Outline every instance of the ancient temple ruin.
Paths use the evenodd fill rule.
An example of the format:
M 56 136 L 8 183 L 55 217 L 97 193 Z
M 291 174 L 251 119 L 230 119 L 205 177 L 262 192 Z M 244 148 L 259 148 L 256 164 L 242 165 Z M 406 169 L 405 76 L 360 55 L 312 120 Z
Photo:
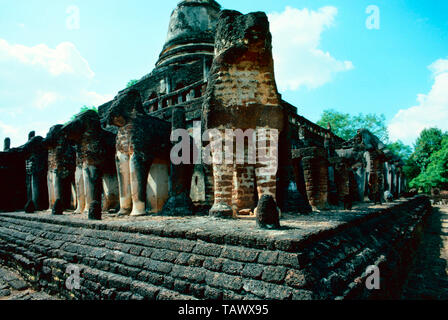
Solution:
M 331 132 L 331 128 L 321 128 L 298 113 L 306 113 L 283 100 L 276 86 L 269 21 L 263 12 L 246 14 L 225 10 L 214 0 L 186 0 L 179 3 L 171 15 L 167 38 L 154 70 L 131 87 L 119 92 L 115 99 L 99 107 L 99 114 L 80 116 L 69 124 L 54 126 L 46 138 L 34 137 L 25 146 L 10 149 L 10 140 L 5 141 L 5 150 L 0 154 L 1 186 L 8 195 L 0 204 L 2 211 L 24 210 L 26 203 L 28 212 L 50 209 L 57 214 L 70 210 L 80 213 L 89 211 L 92 218 L 102 216 L 98 211 L 112 212 L 116 209 L 122 215 L 164 214 L 169 215 L 190 215 L 201 213 L 222 217 L 255 216 L 258 202 L 263 196 L 270 196 L 281 212 L 298 214 L 334 208 L 351 209 L 353 202 L 369 201 L 376 203 L 399 198 L 406 189 L 406 180 L 401 170 L 402 164 L 367 128 L 361 128 L 353 140 L 345 141 Z M 170 141 L 170 136 L 177 129 L 186 129 L 192 141 L 190 163 L 172 164 L 170 152 L 178 141 Z M 208 143 L 216 144 L 216 134 L 225 144 L 211 151 L 212 161 L 224 155 L 226 161 L 206 163 L 202 161 Z M 272 156 L 265 164 L 249 161 L 251 151 L 257 157 L 263 152 Z M 226 130 L 243 132 L 242 138 L 226 134 Z M 231 147 L 242 142 L 244 146 L 240 155 Z M 11 182 L 9 176 L 14 177 L 14 194 L 5 186 Z M 252 139 L 263 142 L 266 147 L 250 146 Z M 208 130 L 209 134 L 204 138 L 202 133 Z
M 304 118 L 307 108 L 299 109 L 284 100 L 276 85 L 271 33 L 267 16 L 262 12 L 245 14 L 221 8 L 215 0 L 183 0 L 172 13 L 166 42 L 154 69 L 131 87 L 120 91 L 113 100 L 99 107 L 99 112 L 89 111 L 78 115 L 68 123 L 53 126 L 45 137 L 31 136 L 25 145 L 13 149 L 8 138 L 0 155 L 0 263 L 16 269 L 34 286 L 70 299 L 158 299 L 296 300 L 395 297 L 417 246 L 424 221 L 431 211 L 429 199 L 423 196 L 404 195 L 407 185 L 400 159 L 366 128 L 360 128 L 352 139 L 345 141 L 333 133 L 330 126 L 323 128 Z M 381 268 L 381 291 L 366 290 L 367 267 Z M 66 281 L 74 269 L 79 271 L 81 281 L 78 288 L 67 286 Z

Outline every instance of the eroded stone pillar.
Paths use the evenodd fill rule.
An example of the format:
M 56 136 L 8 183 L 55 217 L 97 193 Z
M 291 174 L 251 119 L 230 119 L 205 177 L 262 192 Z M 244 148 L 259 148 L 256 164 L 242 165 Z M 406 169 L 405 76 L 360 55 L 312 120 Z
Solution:
M 160 159 L 156 159 L 153 163 L 150 170 L 148 178 L 147 193 L 147 199 L 148 207 L 150 207 L 152 213 L 157 213 L 161 212 L 169 197 L 169 179 L 170 164 L 166 161 L 161 161 Z
M 368 177 L 368 172 L 366 171 L 366 167 L 363 165 L 359 165 L 355 167 L 354 171 L 355 179 L 357 187 L 358 195 L 358 200 L 362 202 L 364 202 L 365 201 L 366 189 Z
M 205 206 L 209 209 L 210 209 L 214 202 L 214 183 L 213 166 L 209 164 L 204 163 L 202 166 L 204 174 L 205 197 Z
M 332 164 L 328 166 L 328 204 L 337 206 L 339 201 L 338 193 L 338 189 L 336 179 L 336 168 L 334 164 Z
M 383 200 L 383 187 L 384 183 L 383 179 L 382 166 L 383 162 L 381 158 L 380 153 L 376 151 L 367 151 L 366 154 L 367 164 L 367 168 L 369 175 L 368 181 L 369 193 L 369 199 L 375 203 L 381 203 Z
M 80 214 L 84 213 L 86 206 L 86 194 L 84 184 L 84 180 L 82 164 L 81 158 L 78 155 L 77 157 L 75 175 L 76 196 L 77 198 L 77 205 L 76 209 L 74 213 L 76 214 Z
M 323 210 L 328 209 L 328 162 L 325 149 L 316 147 L 300 149 L 300 153 L 302 158 L 302 164 L 307 194 L 310 204 L 314 210 Z
M 4 139 L 4 146 L 3 150 L 4 152 L 8 152 L 9 151 L 11 146 L 11 142 L 10 137 L 9 139 L 8 137 Z
M 190 196 L 190 192 L 192 181 L 191 182 L 194 166 L 194 161 L 193 156 L 197 153 L 192 151 L 197 147 L 189 135 L 188 140 L 181 143 L 188 143 L 188 146 L 183 152 L 189 151 L 189 156 L 188 163 L 175 164 L 171 162 L 169 182 L 169 197 L 164 207 L 162 212 L 167 215 L 181 216 L 184 215 L 192 215 L 193 205 Z M 179 130 L 186 130 L 185 108 L 181 107 L 177 107 L 173 109 L 172 118 L 172 132 Z
M 338 200 L 343 202 L 346 207 L 352 200 L 350 194 L 350 168 L 347 162 L 339 158 L 335 165 L 335 183 L 337 191 Z
M 55 215 L 60 215 L 64 211 L 71 208 L 71 202 L 72 192 L 71 188 L 74 181 L 75 170 L 76 166 L 76 156 L 74 148 L 69 143 L 65 136 L 61 134 L 62 125 L 58 125 L 51 128 L 45 140 L 46 146 L 48 149 L 48 177 L 49 197 L 50 207 Z
M 282 212 L 286 212 L 295 214 L 302 213 L 308 213 L 313 210 L 306 199 L 306 192 L 304 188 L 304 184 L 303 179 L 299 179 L 299 169 L 301 177 L 303 174 L 300 163 L 296 163 L 294 159 L 292 141 L 293 131 L 290 125 L 290 120 L 288 115 L 286 112 L 284 119 L 284 131 L 280 134 L 279 141 L 279 170 L 277 175 L 278 179 L 277 190 L 277 198 L 278 204 Z
M 233 202 L 236 206 L 238 208 L 254 209 L 256 204 L 255 199 L 255 170 L 254 166 L 248 165 L 236 165 L 234 170 L 233 193 Z
M 24 210 L 28 213 L 32 213 L 36 210 L 44 210 L 48 209 L 48 201 L 46 175 L 48 164 L 48 153 L 42 137 L 34 137 L 34 135 L 30 135 L 31 139 L 22 148 L 24 152 L 26 160 L 26 173 L 27 195 L 27 204 Z

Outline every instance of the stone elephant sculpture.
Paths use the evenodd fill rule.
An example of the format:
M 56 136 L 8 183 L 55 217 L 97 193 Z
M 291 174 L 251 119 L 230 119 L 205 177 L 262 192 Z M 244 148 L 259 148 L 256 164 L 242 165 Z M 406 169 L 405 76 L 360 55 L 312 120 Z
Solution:
M 379 138 L 366 129 L 360 129 L 357 134 L 357 138 L 360 143 L 360 147 L 365 151 L 364 156 L 366 160 L 366 168 L 368 175 L 368 198 L 375 203 L 382 203 L 384 194 L 383 195 L 384 183 L 384 165 L 385 159 L 384 152 L 386 148 Z
M 384 168 L 383 164 L 385 160 L 384 153 L 385 149 L 385 145 L 381 142 L 379 138 L 366 129 L 360 129 L 355 137 L 345 144 L 351 147 L 335 151 L 339 156 L 349 160 L 356 171 L 355 176 L 358 188 L 360 201 L 363 201 L 366 194 L 367 194 L 370 200 L 376 203 L 381 203 L 382 201 L 384 184 Z
M 144 111 L 140 94 L 137 90 L 132 89 L 121 93 L 115 98 L 106 115 L 108 124 L 118 127 L 118 132 L 116 142 L 116 163 L 118 174 L 120 201 L 120 215 L 125 215 L 138 216 L 147 214 L 147 196 L 148 176 L 152 165 L 156 163 L 166 165 L 168 169 L 170 161 L 170 148 L 171 144 L 170 139 L 171 127 L 170 123 L 148 115 Z M 168 189 L 168 179 L 163 183 Z
M 27 181 L 27 203 L 25 207 L 25 213 L 32 213 L 35 211 L 42 211 L 48 209 L 49 205 L 48 200 L 47 171 L 48 173 L 48 151 L 43 138 L 37 135 L 37 137 L 33 137 L 23 146 L 21 148 L 25 156 L 26 161 Z
M 261 199 L 265 195 L 272 197 L 276 203 L 278 162 L 278 141 L 280 133 L 284 128 L 284 111 L 281 98 L 276 86 L 272 53 L 271 36 L 267 16 L 260 12 L 244 15 L 236 11 L 222 10 L 218 22 L 215 43 L 215 55 L 209 76 L 203 108 L 204 128 L 208 130 L 212 152 L 214 185 L 214 204 L 209 212 L 211 216 L 230 217 L 247 209 L 251 210 L 256 207 L 256 198 Z M 246 146 L 244 141 L 244 149 L 240 155 L 227 149 L 234 144 L 236 140 L 235 135 L 228 135 L 226 131 L 239 130 L 247 133 L 249 140 L 254 136 L 257 143 Z M 222 141 L 226 144 L 223 152 Z
M 101 220 L 101 211 L 119 210 L 119 200 L 118 181 L 115 163 L 115 145 L 116 135 L 102 128 L 100 118 L 97 112 L 90 110 L 78 115 L 70 122 L 63 127 L 60 131 L 75 145 L 77 162 L 75 175 L 77 194 L 77 208 L 75 213 L 79 213 L 88 212 L 89 219 Z M 102 194 L 104 194 L 104 202 L 101 208 Z
M 384 154 L 379 150 L 373 150 L 365 153 L 365 156 L 367 165 L 366 169 L 368 174 L 368 198 L 376 204 L 380 204 L 383 202 L 384 192 Z
M 76 163 L 76 156 L 74 148 L 62 132 L 63 124 L 51 127 L 44 141 L 44 143 L 48 151 L 48 172 L 47 179 L 49 198 L 49 204 L 53 214 L 60 215 L 66 210 L 71 208 L 72 185 L 74 185 L 74 180 Z
M 355 201 L 364 201 L 365 190 L 367 182 L 366 169 L 366 164 L 364 155 L 364 151 L 363 151 L 353 147 L 348 149 L 340 149 L 335 151 L 338 157 L 342 158 L 349 168 L 351 168 L 351 172 L 349 172 L 353 180 L 350 186 L 350 200 Z
M 392 152 L 387 149 L 384 151 L 385 157 L 384 169 L 385 181 L 385 190 L 390 192 L 394 198 L 399 198 L 400 194 L 405 191 L 406 185 L 404 177 L 401 173 L 403 173 L 401 169 L 404 164 L 400 158 Z
M 171 148 L 172 153 L 170 157 L 171 158 L 169 184 L 169 198 L 163 207 L 162 214 L 172 216 L 180 216 L 191 215 L 193 210 L 193 203 L 190 196 L 195 159 L 193 158 L 200 153 L 193 140 L 186 129 L 185 111 L 183 107 L 174 107 L 172 114 L 172 129 L 171 139 L 176 140 L 178 134 L 182 138 L 181 143 L 182 156 L 186 156 L 189 155 L 188 159 L 183 159 L 177 163 L 172 158 L 177 150 L 175 147 Z M 172 141 L 173 145 L 176 141 Z
M 357 133 L 358 140 L 361 144 L 364 149 L 368 151 L 377 150 L 383 151 L 386 147 L 380 140 L 380 139 L 368 130 L 366 129 L 359 129 Z

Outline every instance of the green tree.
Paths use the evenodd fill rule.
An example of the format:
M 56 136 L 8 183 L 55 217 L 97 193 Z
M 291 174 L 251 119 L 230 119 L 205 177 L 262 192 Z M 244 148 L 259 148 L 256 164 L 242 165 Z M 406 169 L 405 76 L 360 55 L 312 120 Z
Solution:
M 421 170 L 417 163 L 412 156 L 405 161 L 405 165 L 403 167 L 403 171 L 408 181 L 412 181 L 414 179 L 420 174 Z
M 402 141 L 399 140 L 391 144 L 390 142 L 387 146 L 387 147 L 392 153 L 399 157 L 404 161 L 406 161 L 411 157 L 412 153 L 412 148 L 409 146 L 404 144 Z
M 426 169 L 430 162 L 430 158 L 432 154 L 440 150 L 442 146 L 442 140 L 448 135 L 441 130 L 437 128 L 431 128 L 429 129 L 424 129 L 417 140 L 415 146 L 415 151 L 412 156 L 423 172 Z
M 326 129 L 329 122 L 333 132 L 337 135 L 346 140 L 352 139 L 356 134 L 358 129 L 364 128 L 369 130 L 385 143 L 389 142 L 389 137 L 384 115 L 368 114 L 363 114 L 361 113 L 355 116 L 349 114 L 341 113 L 332 109 L 324 111 L 320 120 L 316 123 Z
M 438 150 L 431 154 L 425 163 L 427 163 L 426 167 L 422 169 L 419 175 L 411 181 L 410 186 L 413 187 L 422 188 L 425 192 L 429 192 L 431 188 L 435 188 L 448 189 L 448 137 L 445 133 Z M 426 132 L 424 136 L 428 136 Z M 429 136 L 434 138 L 434 135 Z
M 363 128 L 367 129 L 379 138 L 382 142 L 387 143 L 389 140 L 389 135 L 386 123 L 386 119 L 384 114 L 377 115 L 372 113 L 370 114 L 364 114 L 360 113 L 359 115 L 353 117 L 352 120 L 353 124 L 351 125 L 357 130 Z
M 412 148 L 399 140 L 395 142 L 388 144 L 387 147 L 390 151 L 401 159 L 404 163 L 403 167 L 403 171 L 408 180 L 411 181 L 415 178 L 420 174 L 420 169 L 418 165 L 412 156 Z
M 316 123 L 324 128 L 327 128 L 329 122 L 331 126 L 333 133 L 346 140 L 351 139 L 356 133 L 356 129 L 354 132 L 350 123 L 351 115 L 338 112 L 330 109 L 331 110 L 325 110 L 322 115 L 320 120 Z
M 139 82 L 140 81 L 133 79 L 135 80 L 130 80 L 127 84 L 127 88 L 129 88 L 133 86 Z

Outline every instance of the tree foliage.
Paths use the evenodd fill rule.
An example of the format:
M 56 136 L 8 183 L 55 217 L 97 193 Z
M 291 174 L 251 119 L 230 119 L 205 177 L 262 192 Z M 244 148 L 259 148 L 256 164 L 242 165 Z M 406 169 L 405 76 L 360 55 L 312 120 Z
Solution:
M 448 189 L 448 134 L 437 128 L 424 129 L 415 143 L 415 150 L 409 161 L 413 163 L 411 171 L 408 177 L 412 179 L 410 183 L 411 187 L 419 188 L 428 193 L 433 188 L 437 188 Z
M 414 179 L 419 175 L 421 171 L 419 166 L 418 165 L 415 161 L 413 157 L 411 156 L 410 158 L 405 161 L 405 165 L 403 167 L 403 171 L 408 181 L 412 181 Z
M 77 116 L 89 110 L 92 110 L 98 113 L 98 111 L 97 107 L 92 106 L 88 106 L 84 105 L 85 106 L 81 107 L 80 111 L 76 114 L 71 117 L 70 121 L 74 120 Z
M 404 161 L 406 161 L 411 157 L 412 153 L 412 148 L 409 146 L 404 144 L 402 141 L 399 140 L 391 144 L 390 142 L 387 146 L 387 147 L 392 153 L 399 157 Z
M 324 111 L 320 120 L 316 123 L 326 129 L 329 122 L 333 132 L 337 135 L 346 140 L 350 140 L 357 134 L 357 130 L 363 128 L 367 129 L 377 136 L 382 141 L 387 144 L 389 137 L 387 127 L 385 121 L 385 117 L 383 114 L 379 115 L 373 114 L 360 114 L 353 116 L 349 114 L 341 113 L 332 109 Z
M 133 86 L 139 82 L 138 80 L 132 79 L 134 80 L 130 80 L 127 84 L 127 88 L 129 88 Z
M 412 156 L 413 152 L 412 153 L 413 149 L 399 140 L 395 142 L 387 144 L 387 147 L 390 151 L 401 159 L 404 163 L 403 167 L 403 171 L 408 180 L 411 181 L 419 175 L 420 170 L 417 164 Z
M 425 192 L 429 192 L 431 188 L 435 188 L 448 189 L 448 136 L 444 135 L 441 142 L 440 146 L 437 148 L 433 148 L 433 150 L 439 149 L 433 152 L 426 161 L 423 162 L 427 165 L 425 167 L 421 166 L 421 171 L 419 175 L 411 181 L 410 186 L 413 187 L 422 188 Z
M 426 169 L 430 162 L 431 155 L 441 149 L 442 145 L 442 140 L 448 135 L 441 130 L 437 128 L 431 128 L 429 129 L 424 129 L 417 140 L 415 146 L 415 151 L 413 155 L 414 159 L 419 166 L 422 170 Z

